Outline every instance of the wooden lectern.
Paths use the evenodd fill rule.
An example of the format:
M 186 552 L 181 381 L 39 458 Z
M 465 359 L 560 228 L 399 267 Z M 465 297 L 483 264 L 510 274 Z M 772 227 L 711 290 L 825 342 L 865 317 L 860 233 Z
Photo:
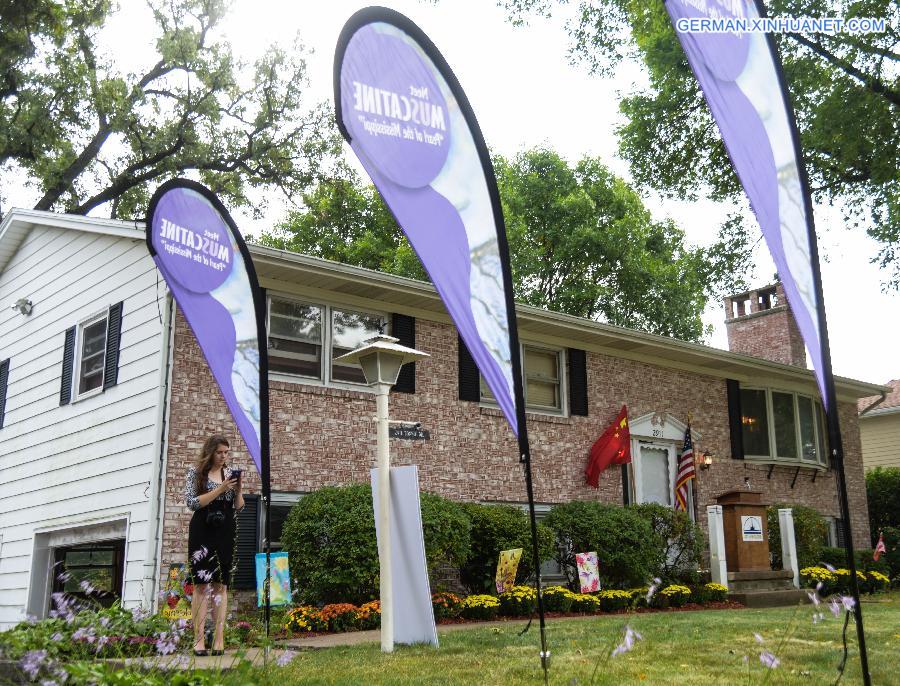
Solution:
M 734 490 L 723 493 L 716 498 L 716 503 L 722 506 L 723 526 L 726 554 L 726 565 L 728 572 L 769 571 L 770 565 L 766 513 L 767 504 L 761 501 L 762 491 Z

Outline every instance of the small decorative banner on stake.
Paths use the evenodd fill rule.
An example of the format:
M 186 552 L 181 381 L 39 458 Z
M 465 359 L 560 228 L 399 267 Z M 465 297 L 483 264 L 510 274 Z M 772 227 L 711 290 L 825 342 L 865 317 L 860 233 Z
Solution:
M 271 564 L 270 605 L 289 605 L 292 601 L 290 582 L 288 553 L 284 552 L 270 552 Z M 266 558 L 266 553 L 257 553 L 255 557 L 256 578 L 258 607 L 264 606 L 265 602 Z
M 580 584 L 580 593 L 586 593 L 595 592 L 600 590 L 599 568 L 597 552 L 592 551 L 590 552 L 576 554 L 576 561 Z
M 522 548 L 500 551 L 495 581 L 498 594 L 503 593 L 515 585 L 515 581 L 517 570 L 523 552 Z
M 170 565 L 165 588 L 165 604 L 162 608 L 161 614 L 166 620 L 192 619 L 191 603 L 193 592 L 193 584 L 187 576 L 186 566 L 180 563 Z

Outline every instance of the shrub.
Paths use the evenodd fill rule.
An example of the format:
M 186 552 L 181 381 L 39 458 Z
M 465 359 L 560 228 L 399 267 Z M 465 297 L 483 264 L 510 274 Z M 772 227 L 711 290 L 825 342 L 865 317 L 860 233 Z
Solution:
M 810 588 L 817 588 L 819 584 L 823 584 L 819 589 L 819 596 L 826 597 L 835 592 L 837 587 L 837 578 L 835 574 L 827 568 L 819 566 L 813 566 L 800 569 L 799 572 L 802 586 Z
M 319 612 L 322 619 L 326 624 L 329 631 L 336 632 L 340 632 L 352 630 L 357 628 L 357 615 L 359 608 L 353 604 L 345 603 L 337 603 L 324 606 Z
M 285 522 L 282 535 L 284 549 L 290 554 L 291 572 L 301 600 L 308 603 L 351 602 L 359 605 L 377 597 L 379 566 L 370 485 L 355 484 L 350 486 L 323 488 L 301 499 L 291 510 Z M 431 574 L 444 560 L 459 565 L 469 554 L 469 520 L 459 505 L 435 495 L 421 493 L 421 507 L 426 556 Z
M 600 555 L 599 573 L 603 587 L 626 588 L 640 585 L 657 574 L 663 563 L 665 543 L 656 533 L 649 521 L 634 508 L 626 508 L 593 502 L 572 502 L 555 506 L 545 521 L 556 535 L 559 546 L 556 559 L 562 567 L 570 584 L 574 586 L 578 579 L 575 558 L 577 552 L 597 550 Z
M 560 586 L 551 586 L 543 589 L 542 596 L 544 610 L 550 612 L 570 612 L 576 595 L 567 588 Z
M 827 533 L 827 526 L 824 519 L 815 509 L 806 506 L 778 503 L 767 508 L 767 518 L 770 558 L 774 569 L 782 569 L 780 529 L 778 517 L 778 509 L 789 508 L 793 509 L 793 515 L 798 563 L 799 568 L 809 567 L 819 564 L 824 540 Z
M 664 547 L 661 566 L 653 575 L 660 577 L 663 581 L 694 580 L 704 547 L 704 539 L 702 529 L 692 521 L 687 514 L 656 503 L 645 503 L 629 506 L 629 508 L 648 521 Z
M 448 619 L 452 619 L 459 616 L 461 607 L 462 599 L 455 594 L 448 592 L 437 592 L 432 595 L 432 603 L 435 620 Z
M 361 629 L 366 630 L 375 629 L 380 626 L 381 614 L 380 601 L 376 600 L 365 604 L 358 608 L 356 612 L 356 626 Z
M 500 551 L 518 548 L 524 549 L 516 574 L 516 583 L 522 583 L 533 573 L 531 532 L 528 514 L 519 507 L 504 505 L 486 505 L 467 503 L 462 506 L 471 521 L 471 553 L 466 562 L 460 566 L 460 577 L 463 584 L 471 593 L 483 593 L 494 589 L 496 569 Z M 552 558 L 554 553 L 553 533 L 540 522 L 537 526 L 539 556 L 542 561 Z
M 728 590 L 726 586 L 713 582 L 711 582 L 704 585 L 699 588 L 699 596 L 698 600 L 702 603 L 717 602 L 723 602 L 727 600 Z
M 878 531 L 889 527 L 900 528 L 900 467 L 876 467 L 865 474 L 869 517 L 872 535 L 872 546 L 876 544 L 878 537 Z
M 874 551 L 870 549 L 856 549 L 854 552 L 854 558 L 857 570 L 864 571 L 877 571 L 883 574 L 890 575 L 890 566 L 887 557 L 883 556 L 876 562 L 873 558 Z M 844 548 L 832 547 L 823 547 L 820 562 L 831 565 L 836 568 L 847 567 L 846 552 Z
M 535 588 L 528 586 L 515 586 L 498 596 L 500 604 L 499 613 L 504 616 L 529 616 L 535 611 L 537 603 L 537 598 Z
M 686 604 L 691 597 L 691 592 L 689 588 L 682 585 L 674 584 L 665 587 L 655 594 L 651 602 L 655 601 L 659 602 L 659 607 L 680 607 Z
M 851 571 L 844 568 L 839 568 L 834 570 L 833 574 L 835 579 L 835 587 L 832 592 L 840 593 L 845 595 L 851 593 Z M 867 592 L 866 586 L 867 578 L 865 573 L 858 570 L 856 571 L 857 579 L 857 583 L 861 592 Z
M 461 615 L 468 619 L 488 620 L 495 619 L 499 611 L 500 603 L 496 597 L 489 595 L 480 594 L 469 596 L 462 601 L 461 608 Z
M 617 589 L 603 590 L 597 593 L 602 611 L 607 612 L 612 612 L 626 608 L 630 604 L 632 597 L 631 592 Z
M 571 611 L 585 613 L 596 613 L 601 611 L 601 599 L 595 595 L 589 594 L 573 594 L 573 598 Z
M 323 619 L 318 609 L 310 606 L 299 606 L 288 612 L 285 618 L 284 627 L 287 632 L 292 633 L 301 633 L 323 631 L 327 629 L 327 624 Z
M 869 580 L 868 585 L 871 590 L 870 592 L 883 592 L 889 590 L 890 586 L 890 580 L 888 576 L 876 571 L 867 572 L 867 576 Z

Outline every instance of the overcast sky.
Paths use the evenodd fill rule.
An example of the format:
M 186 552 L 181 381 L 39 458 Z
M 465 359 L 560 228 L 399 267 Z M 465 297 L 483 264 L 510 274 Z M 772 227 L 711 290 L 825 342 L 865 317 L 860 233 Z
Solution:
M 573 162 L 585 155 L 598 156 L 617 173 L 629 178 L 627 166 L 618 156 L 614 128 L 622 120 L 617 108 L 620 97 L 647 82 L 639 65 L 623 64 L 612 81 L 590 76 L 584 66 L 571 66 L 566 52 L 570 42 L 559 17 L 549 21 L 537 19 L 528 27 L 512 27 L 492 0 L 444 0 L 434 3 L 417 0 L 385 0 L 384 4 L 403 13 L 420 26 L 442 52 L 467 93 L 489 147 L 505 156 L 545 143 Z M 900 340 L 900 295 L 881 293 L 882 272 L 868 262 L 878 248 L 863 233 L 846 231 L 835 208 L 817 207 L 815 218 L 823 238 L 820 248 L 825 257 L 822 268 L 834 371 L 839 375 L 880 383 L 900 377 L 900 363 L 894 353 Z M 251 61 L 273 42 L 290 45 L 298 31 L 313 53 L 308 61 L 312 101 L 332 99 L 333 50 L 342 25 L 353 12 L 371 3 L 346 0 L 299 2 L 292 0 L 238 0 L 221 28 L 240 56 Z M 140 0 L 121 0 L 122 10 L 103 36 L 117 62 L 137 70 L 152 59 L 152 34 L 144 29 L 152 20 Z M 708 245 L 731 206 L 666 201 L 640 188 L 646 204 L 658 219 L 670 216 L 684 229 L 691 243 Z M 722 303 L 712 303 L 703 319 L 717 328 L 708 344 L 727 349 Z M 767 285 L 775 272 L 762 240 L 755 250 L 758 266 L 752 286 Z M 235 215 L 244 232 L 259 234 L 264 227 Z M 10 191 L 7 198 L 15 205 L 16 195 Z M 352 152 L 345 146 L 346 158 L 353 159 Z

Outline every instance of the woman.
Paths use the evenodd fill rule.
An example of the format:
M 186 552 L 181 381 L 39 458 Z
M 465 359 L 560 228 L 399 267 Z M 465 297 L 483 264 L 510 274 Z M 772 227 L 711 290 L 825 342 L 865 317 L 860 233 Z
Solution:
M 186 506 L 194 512 L 189 526 L 189 565 L 194 588 L 192 599 L 192 618 L 194 630 L 194 655 L 209 655 L 205 642 L 205 625 L 210 603 L 212 603 L 215 628 L 212 649 L 212 655 L 222 655 L 224 651 L 224 625 L 227 612 L 227 590 L 232 569 L 236 532 L 235 511 L 244 508 L 240 471 L 231 469 L 225 464 L 231 448 L 225 436 L 213 435 L 206 440 L 196 465 L 188 469 L 185 491 Z

